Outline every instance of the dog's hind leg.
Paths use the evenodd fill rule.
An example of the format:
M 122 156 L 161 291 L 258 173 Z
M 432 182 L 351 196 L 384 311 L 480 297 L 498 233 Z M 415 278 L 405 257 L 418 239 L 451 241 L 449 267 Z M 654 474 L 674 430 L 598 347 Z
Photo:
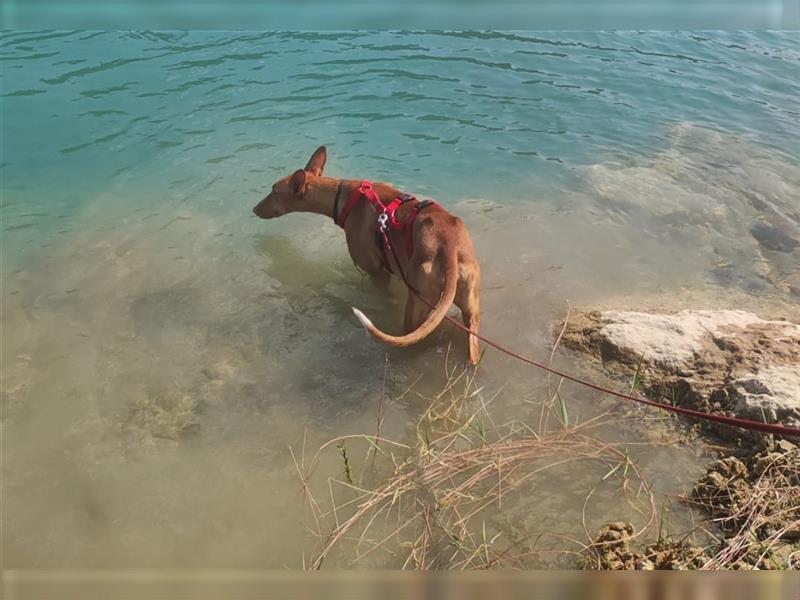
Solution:
M 456 304 L 461 308 L 463 324 L 474 333 L 478 333 L 480 321 L 479 274 L 475 274 L 460 285 L 459 293 L 456 298 Z M 479 340 L 475 335 L 467 334 L 468 340 L 468 361 L 470 365 L 475 366 L 480 358 L 480 353 Z
M 409 290 L 408 293 L 404 316 L 404 331 L 407 335 L 419 327 L 428 315 L 431 309 L 419 299 Z
M 467 310 L 462 309 L 462 318 L 465 325 L 474 333 L 478 333 L 480 321 L 479 302 L 478 295 L 474 296 L 474 304 L 471 304 Z M 468 361 L 472 366 L 476 365 L 480 357 L 479 339 L 474 335 L 468 334 Z

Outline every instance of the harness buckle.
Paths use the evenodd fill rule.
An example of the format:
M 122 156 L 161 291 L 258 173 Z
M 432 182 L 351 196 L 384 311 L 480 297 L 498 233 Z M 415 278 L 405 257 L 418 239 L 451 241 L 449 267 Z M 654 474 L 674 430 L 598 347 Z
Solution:
M 383 212 L 378 215 L 377 219 L 379 228 L 381 232 L 385 232 L 387 229 L 389 218 L 388 212 L 384 210 Z

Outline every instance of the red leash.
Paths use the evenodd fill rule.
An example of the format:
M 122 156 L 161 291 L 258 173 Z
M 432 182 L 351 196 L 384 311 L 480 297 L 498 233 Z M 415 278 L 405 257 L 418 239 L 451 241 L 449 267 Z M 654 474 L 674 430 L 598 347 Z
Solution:
M 544 364 L 523 356 L 479 334 L 472 331 L 462 323 L 445 314 L 445 319 L 469 334 L 473 335 L 486 344 L 512 357 L 563 378 L 587 387 L 622 399 L 633 401 L 669 411 L 744 429 L 786 436 L 800 436 L 800 429 L 790 427 L 778 424 L 772 424 L 734 417 L 714 414 L 652 401 L 642 397 L 623 393 L 608 389 L 560 371 Z M 386 225 L 382 224 L 379 229 L 383 237 L 385 245 L 389 248 L 397 266 L 398 271 L 407 287 L 422 301 L 432 309 L 436 306 L 427 301 L 408 281 L 389 238 Z

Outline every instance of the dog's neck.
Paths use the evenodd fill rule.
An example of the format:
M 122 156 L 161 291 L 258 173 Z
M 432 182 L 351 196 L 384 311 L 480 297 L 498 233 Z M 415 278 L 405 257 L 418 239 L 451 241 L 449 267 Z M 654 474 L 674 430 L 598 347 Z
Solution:
M 342 198 L 346 198 L 352 190 L 353 184 L 345 180 L 321 176 L 313 179 L 309 184 L 306 194 L 305 211 L 321 214 L 330 217 L 332 216 L 336 199 L 337 193 L 341 195 L 339 206 L 337 207 L 340 211 L 343 205 Z

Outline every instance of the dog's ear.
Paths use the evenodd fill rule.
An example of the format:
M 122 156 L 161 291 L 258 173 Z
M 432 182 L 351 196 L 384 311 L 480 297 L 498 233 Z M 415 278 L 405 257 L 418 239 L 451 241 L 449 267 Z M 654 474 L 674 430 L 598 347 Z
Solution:
M 290 187 L 295 195 L 302 196 L 305 192 L 307 188 L 307 179 L 305 170 L 299 169 L 292 174 L 290 181 Z
M 306 165 L 305 170 L 316 176 L 321 176 L 323 172 L 327 158 L 326 146 L 320 146 L 313 154 Z

